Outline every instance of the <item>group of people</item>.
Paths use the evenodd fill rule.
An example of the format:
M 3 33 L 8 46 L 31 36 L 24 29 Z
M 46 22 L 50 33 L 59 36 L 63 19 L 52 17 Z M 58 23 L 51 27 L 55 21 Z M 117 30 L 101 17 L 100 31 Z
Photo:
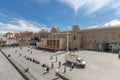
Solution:
M 31 52 L 28 48 L 28 53 L 29 51 L 32 55 L 32 50 Z
M 55 60 L 56 63 L 57 61 L 59 66 L 56 68 L 55 73 L 57 77 L 59 74 L 59 69 L 62 65 L 60 60 L 58 63 L 58 59 L 56 55 Z M 51 63 L 51 67 L 53 70 L 54 66 L 54 63 L 52 61 Z M 66 66 L 64 66 L 64 69 L 63 73 L 66 73 Z M 52 55 L 50 59 L 53 59 L 53 57 Z M 72 70 L 74 68 L 72 65 Z
M 59 62 L 58 61 L 58 57 L 56 55 L 55 59 L 55 63 L 56 62 L 58 62 L 58 63 L 58 66 L 55 70 L 56 77 L 57 76 L 59 76 L 59 69 L 62 65 L 61 66 L 61 61 L 59 61 Z M 49 70 L 54 68 L 54 63 L 52 61 L 51 65 L 51 67 L 45 64 L 42 64 L 42 67 L 46 68 L 46 71 L 47 73 L 51 71 Z M 37 64 L 40 64 L 40 62 L 33 58 L 26 56 L 24 56 L 25 59 Z M 28 50 L 26 50 L 32 54 L 32 53 L 31 49 L 33 48 L 28 47 Z M 66 66 L 64 66 L 64 70 L 63 73 L 66 73 Z M 28 72 L 29 68 L 28 68 L 24 71 L 27 72 Z M 52 55 L 50 59 L 52 60 L 53 58 L 53 57 Z M 15 54 L 16 53 L 19 51 L 15 50 Z M 72 70 L 74 68 L 73 64 L 72 66 Z M 19 48 L 22 50 L 22 47 Z M 21 54 L 18 55 L 21 56 Z
M 59 68 L 56 68 L 55 73 L 56 76 L 59 76 Z M 66 73 L 66 67 L 64 65 L 64 69 L 63 73 Z
M 37 64 L 39 64 L 41 63 L 33 58 L 26 56 L 28 57 L 24 56 L 24 59 L 25 57 L 27 61 L 28 60 Z
M 51 71 L 49 70 L 54 68 L 54 64 L 55 63 L 51 62 L 51 67 L 45 64 L 42 64 L 42 67 L 46 68 L 46 71 L 47 73 Z M 61 61 L 59 61 L 58 64 L 59 65 L 55 70 L 55 75 L 58 76 L 59 76 L 59 70 L 61 66 Z M 64 69 L 63 73 L 67 72 L 66 71 L 66 67 L 64 67 Z
M 46 68 L 46 72 L 48 73 L 49 72 L 51 68 L 47 65 L 45 63 L 41 65 L 43 66 L 42 67 Z

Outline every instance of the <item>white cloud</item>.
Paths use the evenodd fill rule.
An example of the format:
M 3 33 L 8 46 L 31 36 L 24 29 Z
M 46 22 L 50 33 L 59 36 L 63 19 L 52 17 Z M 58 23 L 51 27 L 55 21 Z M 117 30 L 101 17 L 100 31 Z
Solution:
M 116 20 L 118 19 L 114 20 L 113 20 L 104 24 L 100 26 L 96 25 L 97 26 L 92 26 L 88 27 L 88 29 L 97 28 L 109 27 L 113 27 L 120 26 L 120 20 Z
M 120 6 L 120 0 L 58 0 L 58 1 L 67 5 L 71 8 L 74 9 L 75 13 L 77 13 L 81 8 L 85 9 L 85 13 L 90 14 L 94 13 L 102 9 L 105 10 L 115 9 L 116 11 L 120 10 L 119 8 Z
M 120 25 L 120 20 L 113 20 L 103 25 L 108 27 L 111 26 L 115 26 Z
M 88 27 L 88 29 L 97 28 L 98 28 L 97 24 L 96 26 L 92 26 Z
M 10 23 L 5 24 L 7 23 L 0 23 L 1 28 L 2 32 L 3 30 L 7 30 L 4 32 L 8 31 L 13 32 L 17 32 L 28 31 L 37 32 L 41 30 L 41 28 L 46 28 L 47 29 L 45 25 L 43 24 L 39 24 L 35 23 L 28 21 L 30 22 L 23 20 L 20 20 L 16 21 L 16 24 Z M 1 31 L 0 30 L 0 32 L 1 32 Z
M 67 5 L 71 8 L 74 9 L 75 13 L 77 13 L 82 6 L 86 3 L 86 0 L 57 0 Z
M 87 14 L 91 14 L 101 9 L 106 6 L 106 7 L 110 4 L 111 0 L 87 0 L 87 2 L 85 6 L 86 10 L 87 9 L 86 13 L 87 11 Z
M 43 24 L 39 24 L 33 21 L 23 20 L 25 19 L 20 19 L 12 17 L 11 18 L 10 20 L 10 16 L 9 19 L 5 19 L 7 18 L 4 19 L 9 21 L 5 22 L 7 23 L 1 21 L 0 19 L 0 33 L 13 32 L 19 32 L 28 31 L 37 32 L 44 28 L 44 29 L 49 30 L 49 28 L 47 28 L 47 26 Z M 0 17 L 2 16 L 3 17 L 1 14 Z M 7 16 L 7 15 L 6 14 L 6 16 Z M 3 20 L 3 21 L 4 21 L 4 20 Z

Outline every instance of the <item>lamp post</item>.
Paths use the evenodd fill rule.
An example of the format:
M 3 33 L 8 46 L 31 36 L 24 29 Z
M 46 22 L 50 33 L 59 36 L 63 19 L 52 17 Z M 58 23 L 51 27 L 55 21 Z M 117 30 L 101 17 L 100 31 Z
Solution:
M 67 53 L 69 50 L 69 31 L 70 27 L 68 25 L 67 30 L 68 28 L 67 32 L 67 36 L 66 34 L 67 40 L 67 46 L 66 44 L 67 48 Z

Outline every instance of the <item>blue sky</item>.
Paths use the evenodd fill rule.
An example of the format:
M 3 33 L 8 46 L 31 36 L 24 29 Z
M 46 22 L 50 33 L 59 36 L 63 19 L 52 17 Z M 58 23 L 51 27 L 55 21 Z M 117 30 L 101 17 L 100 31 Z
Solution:
M 61 30 L 67 30 L 68 28 L 71 29 L 73 25 L 79 25 L 81 29 L 92 28 L 98 28 L 102 26 L 109 26 L 116 25 L 120 25 L 120 0 L 0 0 L 0 33 L 5 33 L 9 31 L 11 32 L 15 32 L 30 31 L 37 32 L 41 30 L 42 29 L 50 30 L 52 26 L 60 29 Z

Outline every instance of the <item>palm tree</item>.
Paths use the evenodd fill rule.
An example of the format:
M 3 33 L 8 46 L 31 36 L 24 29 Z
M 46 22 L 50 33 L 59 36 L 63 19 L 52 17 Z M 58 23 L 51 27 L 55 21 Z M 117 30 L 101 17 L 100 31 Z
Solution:
M 7 32 L 5 36 L 8 37 L 9 41 L 9 45 L 10 43 L 10 35 L 12 35 L 12 33 L 11 32 Z
M 18 33 L 15 33 L 14 38 L 15 36 L 16 40 L 19 35 Z

